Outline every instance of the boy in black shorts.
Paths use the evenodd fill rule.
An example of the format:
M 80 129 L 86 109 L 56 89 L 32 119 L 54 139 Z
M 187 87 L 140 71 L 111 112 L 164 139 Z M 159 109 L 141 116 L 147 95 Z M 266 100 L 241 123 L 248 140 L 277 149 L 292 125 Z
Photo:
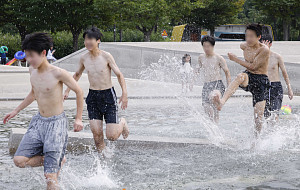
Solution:
M 286 83 L 288 91 L 288 95 L 291 100 L 293 97 L 293 93 L 288 75 L 283 61 L 282 56 L 277 53 L 270 51 L 270 54 L 268 70 L 268 77 L 271 83 L 271 87 L 269 90 L 268 98 L 266 102 L 266 105 L 264 114 L 265 118 L 270 118 L 272 121 L 278 121 L 279 111 L 281 109 L 283 96 L 283 90 L 282 85 L 280 81 L 280 78 L 279 69 L 281 69 L 283 77 Z M 272 45 L 272 37 L 270 36 L 265 36 L 261 38 L 261 42 L 268 46 L 270 49 Z M 275 118 L 271 117 L 271 118 L 270 117 L 273 112 Z
M 235 55 L 229 52 L 228 55 L 229 59 L 245 67 L 246 71 L 242 73 L 238 74 L 235 80 L 232 81 L 229 86 L 226 90 L 222 98 L 220 92 L 215 92 L 213 100 L 215 106 L 220 110 L 232 94 L 236 91 L 239 86 L 245 90 L 251 92 L 253 97 L 254 116 L 255 122 L 255 136 L 257 137 L 260 132 L 262 128 L 262 124 L 264 116 L 264 111 L 269 90 L 270 84 L 267 74 L 268 70 L 269 58 L 270 50 L 266 45 L 259 42 L 262 34 L 262 27 L 258 24 L 251 24 L 247 26 L 245 33 L 246 38 L 246 42 L 241 44 L 240 47 L 244 52 L 245 61 L 241 60 Z
M 85 31 L 83 35 L 85 46 L 89 51 L 80 58 L 79 68 L 73 77 L 77 82 L 85 69 L 87 72 L 90 85 L 89 93 L 86 99 L 87 107 L 91 130 L 94 138 L 95 144 L 100 153 L 105 147 L 103 129 L 103 119 L 105 119 L 106 125 L 106 136 L 108 140 L 116 141 L 122 133 L 124 140 L 128 137 L 129 132 L 126 120 L 124 118 L 118 119 L 118 106 L 117 97 L 111 79 L 111 71 L 113 71 L 117 77 L 122 90 L 122 95 L 118 103 L 122 103 L 121 108 L 126 110 L 128 101 L 127 96 L 127 91 L 124 77 L 111 54 L 98 48 L 102 34 L 99 29 L 95 27 L 93 27 Z M 65 92 L 65 98 L 67 98 L 70 90 L 68 87 Z

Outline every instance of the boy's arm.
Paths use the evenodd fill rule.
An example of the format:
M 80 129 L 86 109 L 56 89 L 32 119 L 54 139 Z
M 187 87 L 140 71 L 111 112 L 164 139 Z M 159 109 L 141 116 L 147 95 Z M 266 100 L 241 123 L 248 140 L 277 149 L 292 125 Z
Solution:
M 77 113 L 76 114 L 74 126 L 74 131 L 77 132 L 82 130 L 83 128 L 82 120 L 83 104 L 83 92 L 82 90 L 74 79 L 67 71 L 62 69 L 58 69 L 57 76 L 58 80 L 64 83 L 69 89 L 73 90 L 76 94 Z
M 32 103 L 35 99 L 34 94 L 32 88 L 30 92 L 27 96 L 18 107 L 4 117 L 3 122 L 4 124 L 9 120 L 14 117 L 22 110 Z
M 198 66 L 196 68 L 196 73 L 199 74 L 200 72 L 200 68 L 202 68 L 202 65 L 201 54 L 198 58 Z
M 122 95 L 119 101 L 119 103 L 123 102 L 122 103 L 121 107 L 123 110 L 127 108 L 128 101 L 127 94 L 127 90 L 125 81 L 124 77 L 119 68 L 115 62 L 114 58 L 113 57 L 110 53 L 107 53 L 108 63 L 110 67 L 113 71 L 117 77 L 118 79 L 118 81 L 122 89 Z
M 33 88 L 31 88 L 31 90 L 27 96 L 21 103 L 21 104 L 10 113 L 5 116 L 3 120 L 4 125 L 8 120 L 9 120 L 14 117 L 22 110 L 32 103 L 35 99 L 34 92 L 33 93 Z M 31 76 L 32 69 L 33 68 L 29 67 L 29 72 Z
M 291 86 L 289 78 L 284 64 L 283 58 L 279 55 L 278 54 L 278 58 L 279 66 L 282 72 L 283 77 L 286 83 L 288 90 L 288 95 L 290 99 L 291 101 L 293 97 L 293 92 Z
M 73 76 L 73 78 L 77 81 L 79 80 L 82 75 L 83 72 L 85 68 L 83 63 L 83 59 L 82 57 L 80 58 L 79 67 L 78 69 Z M 70 91 L 70 90 L 69 86 L 65 91 L 64 95 L 64 99 L 67 99 Z
M 221 55 L 220 57 L 220 66 L 223 70 L 225 74 L 227 82 L 227 85 L 228 87 L 231 81 L 231 77 L 230 72 L 226 63 L 226 61 Z
M 228 55 L 229 59 L 237 63 L 251 71 L 256 71 L 261 65 L 266 63 L 268 61 L 269 57 L 269 55 L 270 51 L 268 47 L 262 47 L 261 51 L 258 54 L 255 58 L 253 62 L 254 63 L 250 63 L 246 61 L 244 61 L 240 59 L 235 55 L 231 53 L 228 53 Z

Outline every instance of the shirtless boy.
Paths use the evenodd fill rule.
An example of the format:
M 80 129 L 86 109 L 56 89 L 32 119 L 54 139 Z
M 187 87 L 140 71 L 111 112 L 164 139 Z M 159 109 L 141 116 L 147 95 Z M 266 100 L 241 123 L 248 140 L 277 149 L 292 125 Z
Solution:
M 126 110 L 128 101 L 127 96 L 127 91 L 124 77 L 116 64 L 114 59 L 110 53 L 99 49 L 100 38 L 102 35 L 97 27 L 93 27 L 85 31 L 83 35 L 85 46 L 89 52 L 80 57 L 79 67 L 73 77 L 77 82 L 85 69 L 87 72 L 90 85 L 89 93 L 86 99 L 87 108 L 88 112 L 90 127 L 93 134 L 94 140 L 98 151 L 101 152 L 105 147 L 103 129 L 103 118 L 105 119 L 106 125 L 106 136 L 108 140 L 116 141 L 122 133 L 124 140 L 128 137 L 129 132 L 126 120 L 122 117 L 119 123 L 117 114 L 118 110 L 117 96 L 112 85 L 111 74 L 111 69 L 117 77 L 122 90 L 122 95 L 119 102 L 120 104 L 122 102 L 121 108 Z M 70 90 L 68 87 L 65 92 L 65 99 L 67 98 Z
M 4 124 L 33 102 L 35 100 L 37 101 L 39 113 L 32 118 L 27 131 L 23 137 L 13 159 L 16 166 L 23 168 L 29 166 L 33 167 L 44 166 L 44 172 L 47 183 L 47 189 L 58 189 L 58 175 L 61 167 L 66 160 L 64 158 L 68 137 L 68 120 L 65 114 L 63 106 L 63 84 L 66 85 L 76 93 L 77 107 L 77 112 L 74 125 L 74 131 L 76 132 L 82 130 L 83 126 L 82 121 L 83 99 L 83 92 L 76 82 L 68 72 L 64 70 L 49 64 L 47 60 L 47 53 L 53 41 L 47 33 L 34 33 L 27 36 L 23 42 L 22 47 L 26 54 L 26 58 L 30 64 L 29 70 L 30 74 L 30 80 L 32 88 L 29 94 L 19 106 L 13 111 L 5 116 L 3 122 Z
M 227 85 L 229 85 L 231 80 L 230 73 L 225 60 L 222 56 L 214 53 L 214 49 L 215 41 L 213 37 L 209 36 L 204 36 L 201 41 L 205 54 L 200 55 L 198 59 L 199 66 L 203 69 L 204 80 L 204 84 L 202 92 L 202 104 L 207 113 L 211 120 L 217 124 L 219 120 L 219 111 L 213 105 L 211 101 L 211 95 L 214 90 L 217 90 L 223 95 L 225 91 L 225 87 L 222 81 L 221 68 L 224 72 L 227 80 Z
M 293 96 L 293 93 L 288 75 L 284 64 L 282 56 L 277 53 L 270 51 L 270 54 L 268 70 L 268 77 L 271 83 L 271 87 L 269 90 L 269 96 L 266 102 L 266 105 L 264 114 L 265 118 L 269 118 L 271 115 L 271 113 L 274 113 L 275 119 L 274 121 L 278 121 L 279 111 L 281 109 L 283 96 L 283 90 L 279 75 L 279 69 L 281 69 L 283 77 L 286 83 L 290 100 L 292 100 Z M 270 49 L 272 45 L 272 39 L 270 36 L 266 36 L 261 39 L 261 42 L 268 46 Z
M 269 56 L 270 52 L 269 47 L 259 42 L 262 34 L 262 27 L 257 24 L 251 24 L 246 27 L 245 38 L 246 36 L 246 42 L 242 43 L 240 46 L 244 53 L 245 62 L 232 53 L 228 53 L 229 59 L 245 67 L 246 71 L 240 74 L 231 82 L 229 86 L 226 90 L 223 97 L 217 91 L 214 95 L 213 101 L 218 110 L 221 110 L 223 106 L 232 94 L 236 91 L 239 86 L 246 91 L 250 91 L 253 97 L 253 101 L 255 124 L 255 136 L 257 137 L 261 130 L 265 107 L 267 98 L 268 98 L 269 86 L 270 86 L 269 81 L 267 74 L 268 70 Z

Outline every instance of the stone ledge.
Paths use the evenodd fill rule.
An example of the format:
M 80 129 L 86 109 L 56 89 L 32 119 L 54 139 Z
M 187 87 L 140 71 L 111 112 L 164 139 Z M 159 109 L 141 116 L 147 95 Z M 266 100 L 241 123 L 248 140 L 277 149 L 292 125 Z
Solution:
M 119 140 L 114 142 L 119 146 L 140 146 L 145 147 L 143 146 L 161 147 L 163 148 L 167 146 L 177 146 L 189 144 L 208 145 L 212 144 L 208 140 L 204 139 L 188 138 L 173 138 L 169 137 L 149 136 L 142 136 L 130 135 L 125 141 L 121 136 Z M 73 132 L 69 131 L 68 134 L 69 135 L 67 151 L 72 152 L 84 152 L 94 148 L 94 142 L 93 138 L 92 133 L 84 132 Z M 9 153 L 14 155 L 24 134 L 26 133 L 27 129 L 23 128 L 12 128 L 11 131 L 9 141 Z

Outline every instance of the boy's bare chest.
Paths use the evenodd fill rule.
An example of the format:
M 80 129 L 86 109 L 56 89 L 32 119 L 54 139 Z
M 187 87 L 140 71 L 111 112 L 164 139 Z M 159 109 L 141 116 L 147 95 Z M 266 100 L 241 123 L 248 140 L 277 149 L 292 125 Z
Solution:
M 34 92 L 39 94 L 42 93 L 50 93 L 56 89 L 57 89 L 59 82 L 52 74 L 43 74 L 45 75 L 32 74 L 30 78 L 30 79 Z
M 204 69 L 210 71 L 208 70 L 214 71 L 212 70 L 217 70 L 221 67 L 220 66 L 217 59 L 215 58 L 204 58 L 203 61 L 203 67 Z
M 90 59 L 90 58 L 85 61 L 84 66 L 87 72 L 90 73 L 101 73 L 106 72 L 110 70 L 109 66 L 106 60 L 101 58 L 95 59 Z
M 270 56 L 269 61 L 269 70 L 278 70 L 279 66 L 278 60 L 277 57 L 273 56 Z
M 258 50 L 252 50 L 248 48 L 246 49 L 245 49 L 243 53 L 244 53 L 244 56 L 245 60 L 251 63 L 253 63 L 255 59 L 258 54 Z

